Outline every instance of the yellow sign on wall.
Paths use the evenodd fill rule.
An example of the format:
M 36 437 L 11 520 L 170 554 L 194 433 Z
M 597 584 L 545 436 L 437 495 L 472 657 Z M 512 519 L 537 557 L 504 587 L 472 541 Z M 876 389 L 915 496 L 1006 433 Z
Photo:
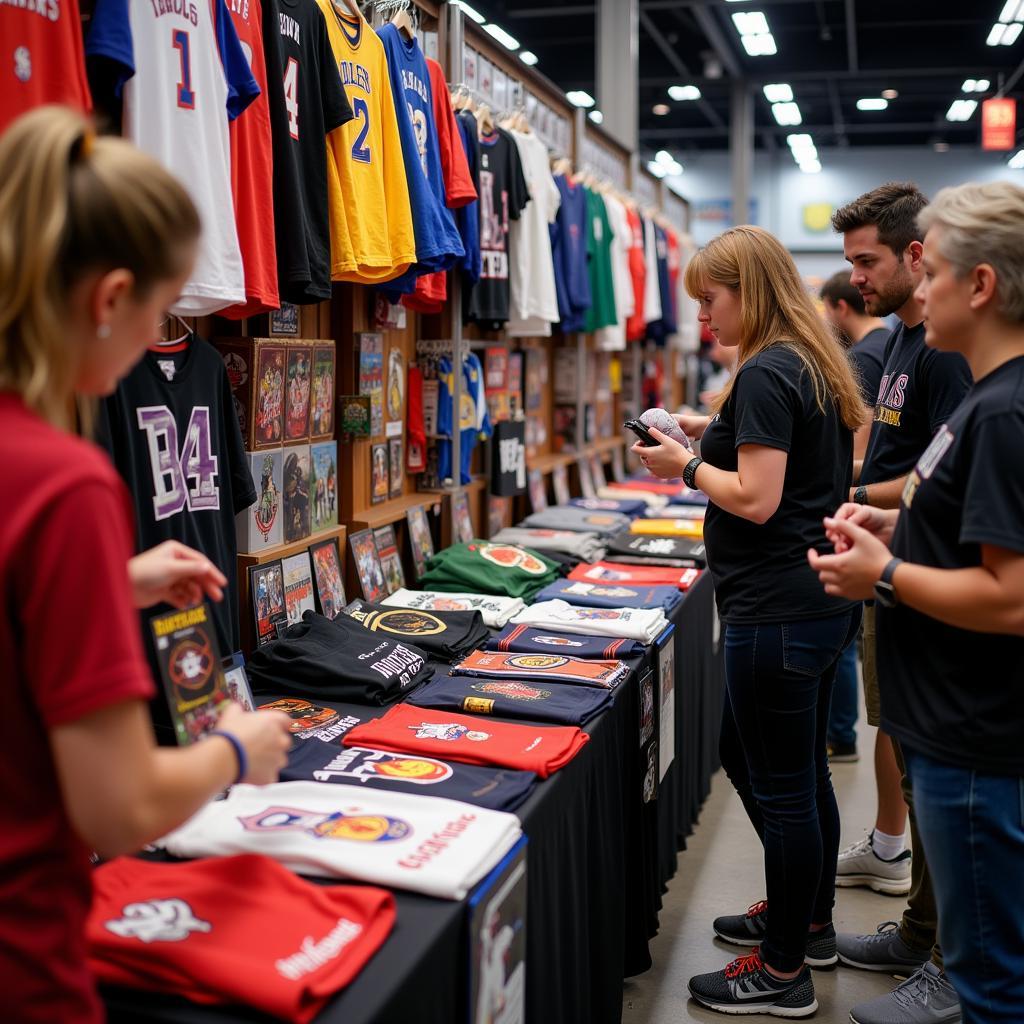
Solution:
M 811 203 L 803 206 L 803 225 L 809 232 L 820 233 L 830 229 L 831 225 L 831 219 L 834 209 L 832 205 L 827 203 Z

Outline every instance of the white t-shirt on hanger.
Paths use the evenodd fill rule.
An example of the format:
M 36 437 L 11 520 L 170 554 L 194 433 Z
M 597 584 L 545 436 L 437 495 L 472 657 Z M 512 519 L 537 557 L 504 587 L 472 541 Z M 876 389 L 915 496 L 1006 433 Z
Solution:
M 629 264 L 629 250 L 632 234 L 625 206 L 611 194 L 604 196 L 607 212 L 613 233 L 611 252 L 615 306 L 617 318 L 616 324 L 601 328 L 596 333 L 596 344 L 600 351 L 620 351 L 626 349 L 626 322 L 635 311 L 635 300 Z
M 644 300 L 644 321 L 649 324 L 662 319 L 662 310 L 657 255 L 657 240 L 654 222 L 650 219 L 645 217 L 643 222 L 644 230 L 644 250 L 646 274 Z

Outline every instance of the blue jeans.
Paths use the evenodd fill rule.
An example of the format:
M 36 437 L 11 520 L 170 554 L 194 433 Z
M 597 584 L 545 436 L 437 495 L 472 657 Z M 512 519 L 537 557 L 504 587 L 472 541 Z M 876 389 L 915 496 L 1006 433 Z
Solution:
M 857 677 L 857 644 L 855 640 L 843 650 L 838 663 L 832 697 L 828 728 L 829 738 L 835 742 L 845 745 L 855 746 L 857 738 L 856 728 L 859 712 L 858 703 L 859 695 Z
M 839 815 L 827 760 L 826 740 L 831 693 L 840 654 L 856 635 L 860 620 L 860 607 L 834 616 L 779 624 L 725 625 L 725 657 L 727 696 L 720 746 L 722 761 L 763 844 L 769 909 L 761 957 L 774 969 L 785 972 L 797 970 L 803 965 L 810 924 L 831 922 L 840 831 Z
M 918 827 L 934 883 L 945 969 L 960 998 L 964 1024 L 1020 1024 L 1024 1019 L 1024 777 L 990 775 L 940 762 L 903 746 L 907 770 L 911 781 Z

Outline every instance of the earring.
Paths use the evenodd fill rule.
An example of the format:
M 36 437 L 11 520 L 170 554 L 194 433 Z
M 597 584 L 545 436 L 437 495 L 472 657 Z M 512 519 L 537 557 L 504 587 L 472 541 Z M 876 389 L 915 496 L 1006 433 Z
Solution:
M 111 328 L 109 324 L 104 323 L 98 325 L 96 329 L 96 337 L 99 339 L 104 340 L 110 337 L 111 333 Z

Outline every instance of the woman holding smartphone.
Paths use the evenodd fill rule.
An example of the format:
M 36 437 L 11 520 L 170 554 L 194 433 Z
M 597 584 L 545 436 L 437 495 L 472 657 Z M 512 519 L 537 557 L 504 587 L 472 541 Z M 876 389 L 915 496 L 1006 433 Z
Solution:
M 794 1017 L 809 1016 L 818 1008 L 808 966 L 835 963 L 835 934 L 831 924 L 840 824 L 826 753 L 829 704 L 838 658 L 857 632 L 861 605 L 847 598 L 825 595 L 806 561 L 806 548 L 826 543 L 822 517 L 844 500 L 851 482 L 853 433 L 863 418 L 859 390 L 846 354 L 814 308 L 790 256 L 770 232 L 744 225 L 722 233 L 697 254 L 686 269 L 686 291 L 700 303 L 699 318 L 725 347 L 737 349 L 737 372 L 715 401 L 713 417 L 678 416 L 680 428 L 701 442 L 701 456 L 654 429 L 658 447 L 633 446 L 650 471 L 661 478 L 679 477 L 710 497 L 704 537 L 724 631 L 727 693 L 721 743 L 722 761 L 764 846 L 767 898 L 744 914 L 716 919 L 713 930 L 724 940 L 758 948 L 719 971 L 691 978 L 690 992 L 700 1004 L 725 1013 L 758 1012 Z

